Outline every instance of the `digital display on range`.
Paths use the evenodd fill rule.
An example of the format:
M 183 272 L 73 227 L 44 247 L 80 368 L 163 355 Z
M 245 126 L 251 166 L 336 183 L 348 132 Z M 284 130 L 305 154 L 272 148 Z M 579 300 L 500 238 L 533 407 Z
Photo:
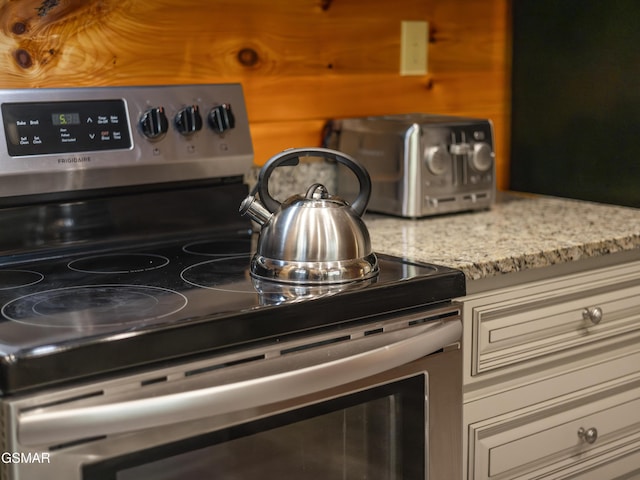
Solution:
M 31 156 L 53 154 L 128 149 L 132 148 L 132 142 L 125 102 L 121 100 L 93 100 L 83 101 L 3 103 L 1 107 L 5 134 L 9 156 Z
M 52 121 L 53 125 L 80 125 L 80 114 L 76 112 L 74 113 L 56 113 L 52 114 Z

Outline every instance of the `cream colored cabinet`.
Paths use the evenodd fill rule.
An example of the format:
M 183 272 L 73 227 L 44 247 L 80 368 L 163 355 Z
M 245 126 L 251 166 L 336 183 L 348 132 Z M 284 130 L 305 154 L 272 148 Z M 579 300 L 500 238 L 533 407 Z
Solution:
M 464 299 L 464 395 L 463 418 L 466 442 L 464 446 L 466 480 L 495 479 L 640 479 L 640 261 L 615 267 L 601 269 L 475 294 Z

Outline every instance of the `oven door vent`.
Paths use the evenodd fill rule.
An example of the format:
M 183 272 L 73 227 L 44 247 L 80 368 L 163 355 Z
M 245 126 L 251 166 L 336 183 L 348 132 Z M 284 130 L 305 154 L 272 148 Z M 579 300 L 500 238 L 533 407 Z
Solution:
M 396 316 L 307 337 L 301 337 L 279 343 L 184 364 L 178 364 L 153 371 L 110 379 L 102 382 L 51 391 L 8 401 L 15 414 L 10 416 L 14 436 L 9 443 L 29 448 L 44 447 L 57 451 L 82 448 L 81 444 L 111 441 L 112 437 L 124 438 L 136 431 L 197 423 L 205 419 L 225 418 L 242 412 L 345 385 L 411 362 L 460 341 L 462 332 L 461 309 L 456 303 L 445 306 Z

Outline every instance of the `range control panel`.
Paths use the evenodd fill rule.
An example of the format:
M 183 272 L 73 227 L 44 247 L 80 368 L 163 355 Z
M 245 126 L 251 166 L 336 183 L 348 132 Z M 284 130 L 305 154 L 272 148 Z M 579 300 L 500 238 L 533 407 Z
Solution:
M 177 181 L 245 175 L 253 165 L 253 151 L 242 87 L 238 84 L 191 85 L 0 90 L 0 111 L 3 127 L 0 131 L 0 198 L 5 197 Z
M 106 100 L 102 101 L 34 103 L 6 103 L 1 106 L 9 156 L 24 156 L 132 148 L 132 142 L 126 107 L 124 100 Z

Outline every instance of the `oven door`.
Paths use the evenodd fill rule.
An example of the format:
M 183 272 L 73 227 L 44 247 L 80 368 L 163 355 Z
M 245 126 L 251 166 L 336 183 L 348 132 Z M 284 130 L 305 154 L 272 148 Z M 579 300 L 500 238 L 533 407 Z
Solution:
M 424 426 L 427 420 L 427 373 L 420 374 L 372 386 L 363 390 L 342 392 L 338 397 L 325 399 L 317 403 L 255 419 L 223 429 L 194 436 L 187 439 L 123 455 L 83 467 L 83 478 L 95 480 L 135 480 L 146 479 L 161 480 L 205 479 L 214 478 L 243 480 L 268 478 L 277 479 L 325 480 L 330 479 L 425 479 L 426 443 Z
M 350 340 L 323 345 L 328 340 L 316 337 L 312 349 L 287 345 L 276 358 L 259 354 L 261 360 L 210 364 L 190 364 L 178 374 L 175 369 L 108 382 L 91 390 L 66 392 L 70 399 L 42 398 L 13 406 L 15 451 L 47 454 L 47 464 L 23 463 L 11 465 L 9 478 L 22 479 L 58 478 L 92 480 L 171 480 L 194 478 L 254 479 L 258 478 L 339 479 L 426 479 L 428 468 L 428 440 L 430 372 L 426 361 L 441 354 L 429 355 L 459 341 L 462 326 L 458 317 L 424 323 L 407 321 L 410 327 L 399 329 L 375 326 L 370 335 L 352 335 L 342 331 Z

